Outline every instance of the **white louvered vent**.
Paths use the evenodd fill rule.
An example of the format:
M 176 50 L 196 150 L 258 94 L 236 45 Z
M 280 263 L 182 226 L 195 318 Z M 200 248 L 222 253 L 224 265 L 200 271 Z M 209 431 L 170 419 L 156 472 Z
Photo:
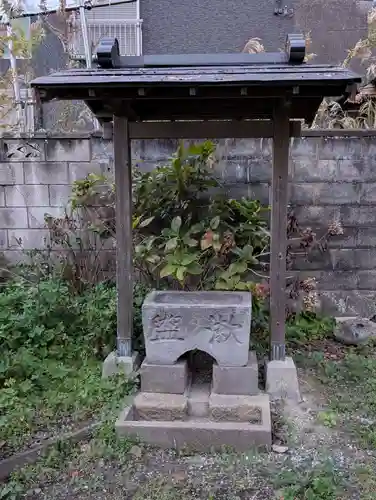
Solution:
M 98 7 L 86 12 L 86 16 L 89 40 L 91 46 L 92 54 L 95 54 L 95 49 L 100 39 L 105 36 L 117 38 L 119 42 L 119 46 L 121 55 L 142 55 L 142 20 L 137 19 L 137 10 L 136 3 L 129 4 L 117 4 L 104 7 Z M 83 57 L 85 53 L 84 46 L 79 17 L 77 15 L 77 28 L 73 34 L 71 48 L 73 55 Z

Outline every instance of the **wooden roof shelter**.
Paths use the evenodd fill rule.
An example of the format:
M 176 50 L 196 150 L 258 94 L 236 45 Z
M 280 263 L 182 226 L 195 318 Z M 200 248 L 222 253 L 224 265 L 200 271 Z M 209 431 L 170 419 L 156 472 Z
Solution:
M 98 68 L 69 70 L 38 78 L 31 83 L 41 101 L 83 99 L 101 122 L 113 121 L 113 129 L 116 199 L 118 316 L 117 355 L 132 356 L 132 248 L 131 139 L 171 138 L 216 139 L 226 138 L 272 137 L 274 144 L 272 183 L 270 298 L 271 319 L 270 330 L 271 348 L 270 359 L 283 360 L 285 356 L 286 256 L 286 242 L 288 170 L 290 137 L 300 136 L 300 120 L 312 121 L 324 96 L 342 96 L 346 89 L 360 81 L 360 77 L 343 67 L 305 64 L 305 41 L 303 35 L 288 35 L 284 53 L 191 55 L 162 55 L 134 57 L 120 56 L 117 39 L 102 39 L 97 49 Z

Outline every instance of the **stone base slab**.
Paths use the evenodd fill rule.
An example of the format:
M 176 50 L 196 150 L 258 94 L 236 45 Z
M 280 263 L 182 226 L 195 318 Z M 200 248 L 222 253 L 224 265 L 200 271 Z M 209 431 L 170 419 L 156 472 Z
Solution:
M 207 417 L 209 413 L 209 402 L 210 388 L 210 384 L 195 384 L 190 388 L 188 396 L 188 415 L 192 417 Z
M 123 410 L 115 424 L 116 431 L 119 436 L 123 436 L 138 438 L 143 442 L 166 449 L 172 448 L 177 449 L 187 449 L 197 452 L 209 452 L 213 450 L 220 450 L 227 446 L 238 451 L 248 451 L 254 447 L 270 448 L 272 442 L 270 410 L 264 414 L 262 424 L 251 424 L 243 422 L 213 422 L 208 420 L 193 417 L 186 421 L 139 421 L 134 419 L 134 407 L 128 407 Z
M 102 370 L 102 378 L 106 378 L 119 373 L 123 373 L 128 376 L 134 372 L 138 368 L 139 364 L 139 357 L 137 352 L 135 352 L 130 356 L 118 356 L 114 350 L 106 357 L 103 363 Z
M 142 364 L 140 369 L 141 381 L 141 391 L 144 392 L 165 393 L 176 394 L 184 394 L 188 383 L 188 365 L 186 360 L 179 361 L 173 365 L 158 365 L 150 363 L 146 360 Z
M 136 396 L 134 400 L 134 413 L 138 420 L 151 421 L 149 420 L 161 421 L 168 420 L 172 421 L 177 420 L 184 420 L 187 416 L 188 397 L 182 395 L 140 392 Z
M 258 384 L 258 366 L 257 357 L 255 352 L 249 352 L 248 364 L 243 367 L 239 367 L 221 366 L 216 363 L 213 364 L 213 380 L 212 391 L 217 394 L 238 395 L 255 395 L 259 393 Z
M 286 357 L 284 361 L 278 361 L 276 360 L 267 362 L 266 369 L 266 390 L 269 394 L 272 400 L 287 399 L 297 402 L 301 401 L 297 371 L 295 364 L 292 358 Z
M 265 419 L 270 422 L 270 411 L 269 396 L 267 395 L 250 396 L 238 395 L 221 395 L 212 393 L 209 399 L 209 416 L 213 421 L 220 422 L 246 422 L 254 424 L 262 424 Z

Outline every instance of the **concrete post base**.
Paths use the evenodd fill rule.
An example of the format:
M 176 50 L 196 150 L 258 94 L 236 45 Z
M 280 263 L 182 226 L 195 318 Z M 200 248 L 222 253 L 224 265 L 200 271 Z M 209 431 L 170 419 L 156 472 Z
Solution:
M 268 361 L 266 367 L 266 390 L 269 394 L 272 400 L 287 399 L 298 402 L 300 402 L 301 398 L 296 367 L 292 358 L 286 357 L 284 361 Z
M 103 363 L 102 372 L 102 378 L 106 378 L 118 373 L 123 373 L 128 376 L 138 368 L 138 353 L 134 352 L 131 356 L 117 356 L 116 352 L 112 351 L 106 358 Z

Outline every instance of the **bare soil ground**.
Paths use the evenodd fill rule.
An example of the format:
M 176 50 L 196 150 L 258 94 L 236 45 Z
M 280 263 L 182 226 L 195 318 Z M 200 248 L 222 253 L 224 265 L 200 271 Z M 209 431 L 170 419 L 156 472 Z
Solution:
M 191 454 L 187 451 L 176 452 L 156 450 L 139 443 L 119 442 L 114 438 L 111 424 L 103 427 L 95 438 L 69 449 L 62 443 L 38 463 L 14 474 L 11 480 L 0 489 L 0 498 L 38 500 L 42 499 L 67 500 L 129 500 L 171 500 L 175 499 L 230 500 L 249 499 L 318 500 L 347 499 L 372 500 L 376 499 L 376 435 L 373 430 L 373 415 L 376 422 L 376 350 L 356 351 L 326 343 L 307 353 L 295 353 L 300 364 L 299 374 L 303 403 L 296 405 L 287 403 L 275 405 L 273 409 L 274 441 L 280 448 L 269 453 L 252 450 L 239 455 L 230 450 L 204 455 Z M 363 408 L 359 404 L 363 396 L 367 398 Z

